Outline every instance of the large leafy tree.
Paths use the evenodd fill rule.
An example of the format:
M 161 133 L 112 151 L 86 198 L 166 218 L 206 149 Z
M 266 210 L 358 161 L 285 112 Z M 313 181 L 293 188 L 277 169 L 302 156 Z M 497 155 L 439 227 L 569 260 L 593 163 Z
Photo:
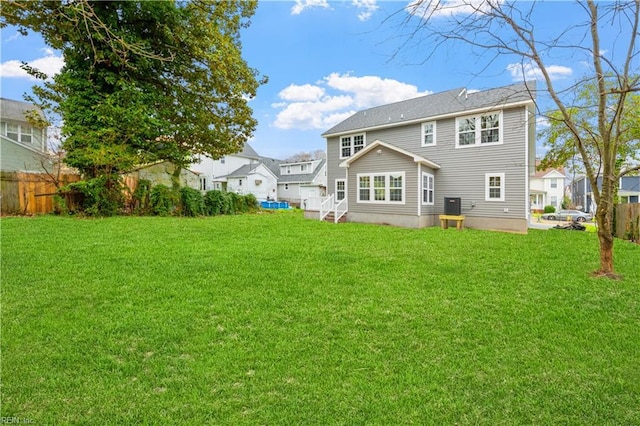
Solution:
M 626 97 L 626 104 L 624 108 L 624 114 L 612 130 L 613 137 L 618 140 L 614 175 L 616 182 L 623 176 L 637 172 L 640 164 L 640 94 L 634 93 Z M 576 137 L 566 125 L 563 113 L 557 109 L 545 115 L 549 126 L 544 128 L 539 134 L 547 150 L 538 168 L 542 169 L 570 164 L 575 172 L 585 174 L 585 167 L 578 149 Z M 597 124 L 597 99 L 593 99 L 597 91 L 593 84 L 585 84 L 580 89 L 572 106 L 568 107 L 566 112 L 575 123 L 590 162 L 597 171 L 595 176 L 600 177 L 602 153 L 604 148 L 598 133 L 593 131 Z M 610 100 L 611 106 L 605 109 L 606 121 L 613 122 L 616 114 L 614 107 L 618 101 L 616 96 L 612 95 Z
M 496 0 L 416 0 L 407 7 L 408 17 L 400 29 L 409 30 L 399 35 L 406 38 L 406 43 L 427 46 L 424 57 L 428 59 L 437 48 L 450 48 L 450 43 L 463 43 L 492 62 L 503 56 L 516 60 L 523 76 L 534 75 L 544 82 L 545 97 L 538 95 L 537 99 L 550 99 L 558 113 L 549 115 L 555 122 L 560 123 L 572 137 L 572 141 L 583 162 L 586 173 L 594 190 L 594 197 L 598 207 L 596 215 L 600 248 L 600 267 L 594 274 L 614 278 L 612 221 L 616 183 L 620 168 L 621 152 L 628 150 L 627 138 L 622 131 L 626 117 L 634 117 L 628 113 L 630 95 L 640 91 L 640 81 L 637 75 L 640 1 L 575 2 L 575 12 L 566 20 L 570 23 L 545 39 L 537 29 L 544 25 L 538 13 L 539 3 Z M 589 63 L 592 71 L 583 81 L 591 92 L 587 98 L 592 99 L 593 119 L 586 129 L 581 121 L 581 114 L 575 114 L 574 91 L 558 87 L 553 77 L 554 66 L 550 61 L 567 56 L 574 61 L 579 56 Z M 605 26 L 619 34 L 613 45 L 601 46 L 601 34 Z M 602 187 L 597 186 L 598 176 L 602 177 Z
M 262 82 L 257 71 L 249 67 L 242 57 L 239 34 L 255 11 L 256 3 L 241 1 L 210 2 L 198 0 L 186 2 L 134 2 L 124 1 L 96 2 L 77 0 L 72 2 L 16 1 L 5 4 L 2 9 L 2 25 L 16 25 L 23 31 L 39 31 L 49 45 L 62 51 L 66 63 L 61 72 L 42 86 L 34 88 L 34 92 L 44 106 L 53 107 L 63 118 L 64 147 L 68 164 L 78 168 L 88 177 L 117 174 L 128 171 L 137 165 L 155 160 L 171 160 L 180 168 L 190 163 L 196 154 L 206 154 L 216 157 L 240 150 L 257 125 L 248 102 Z M 38 70 L 28 69 L 33 75 L 41 76 Z

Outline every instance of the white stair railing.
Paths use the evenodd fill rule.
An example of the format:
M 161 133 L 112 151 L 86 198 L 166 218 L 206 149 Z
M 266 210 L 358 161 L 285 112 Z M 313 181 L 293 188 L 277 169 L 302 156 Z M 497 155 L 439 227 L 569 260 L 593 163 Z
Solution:
M 339 219 L 346 214 L 348 209 L 347 206 L 347 199 L 345 198 L 341 200 L 335 205 L 334 222 L 338 223 Z
M 321 202 L 319 212 L 319 218 L 322 222 L 325 218 L 334 208 L 334 194 L 331 194 L 328 198 Z

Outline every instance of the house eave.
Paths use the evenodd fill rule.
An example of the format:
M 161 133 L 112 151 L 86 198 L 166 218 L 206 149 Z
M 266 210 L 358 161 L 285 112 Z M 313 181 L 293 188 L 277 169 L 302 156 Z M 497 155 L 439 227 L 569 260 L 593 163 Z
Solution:
M 349 158 L 341 162 L 339 166 L 342 168 L 348 168 L 351 163 L 364 156 L 371 151 L 379 147 L 384 147 L 409 157 L 416 163 L 425 165 L 436 170 L 440 169 L 441 166 L 423 157 L 405 150 L 378 140 L 368 145 L 357 153 Z

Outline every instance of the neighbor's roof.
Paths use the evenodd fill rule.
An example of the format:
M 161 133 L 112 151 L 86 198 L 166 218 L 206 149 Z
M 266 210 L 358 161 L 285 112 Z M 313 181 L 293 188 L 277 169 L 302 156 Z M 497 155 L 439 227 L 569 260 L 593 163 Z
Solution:
M 44 119 L 41 109 L 37 106 L 27 102 L 12 100 L 4 98 L 0 98 L 0 116 L 1 118 L 19 121 L 26 121 L 25 115 L 27 111 L 32 110 L 37 110 Z
M 312 173 L 308 173 L 290 174 L 280 175 L 278 182 L 281 183 L 305 183 L 312 182 L 320 172 L 323 166 L 327 162 L 323 158 L 316 166 Z M 284 164 L 289 164 L 288 162 Z
M 258 159 L 260 157 L 259 156 L 255 150 L 251 147 L 249 143 L 245 143 L 242 151 L 236 154 L 236 155 L 243 156 L 245 157 Z
M 447 91 L 380 106 L 361 111 L 341 122 L 321 135 L 325 137 L 343 133 L 372 128 L 393 126 L 409 122 L 449 115 L 462 112 L 492 108 L 500 108 L 510 104 L 530 102 L 535 98 L 536 85 L 534 81 L 477 92 L 469 92 L 463 88 L 459 88 Z

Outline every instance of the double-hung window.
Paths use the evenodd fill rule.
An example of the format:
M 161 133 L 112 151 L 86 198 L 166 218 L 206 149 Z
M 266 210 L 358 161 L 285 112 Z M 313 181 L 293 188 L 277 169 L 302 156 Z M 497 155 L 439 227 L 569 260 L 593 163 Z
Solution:
M 474 146 L 494 144 L 501 144 L 503 140 L 502 137 L 502 112 L 495 112 L 474 116 L 460 117 L 456 119 L 456 148 Z
M 337 179 L 335 182 L 335 192 L 336 200 L 338 201 L 343 200 L 346 196 L 346 181 L 343 179 Z
M 426 205 L 434 205 L 434 176 L 428 173 L 422 173 L 422 203 Z
M 428 122 L 422 124 L 422 146 L 430 146 L 436 144 L 436 122 Z
M 373 203 L 405 203 L 405 176 L 404 172 L 398 172 L 396 173 L 382 173 L 358 174 L 358 202 Z
M 505 201 L 505 173 L 489 173 L 485 175 L 485 201 Z
M 346 158 L 350 157 L 355 154 L 361 150 L 365 147 L 365 138 L 364 134 L 359 134 L 357 135 L 343 136 L 340 140 L 340 158 Z

